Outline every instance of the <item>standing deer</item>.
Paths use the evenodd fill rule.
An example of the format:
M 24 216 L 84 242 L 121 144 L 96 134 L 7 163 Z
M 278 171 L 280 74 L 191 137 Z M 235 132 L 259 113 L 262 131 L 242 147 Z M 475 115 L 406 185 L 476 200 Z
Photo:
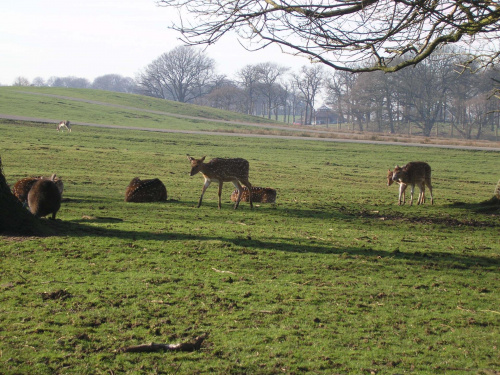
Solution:
M 249 164 L 247 160 L 240 158 L 232 158 L 228 159 L 218 158 L 213 159 L 204 164 L 205 156 L 200 159 L 196 159 L 188 155 L 187 156 L 191 166 L 190 176 L 193 176 L 199 172 L 203 174 L 205 181 L 200 198 L 199 197 L 198 207 L 201 207 L 203 196 L 206 190 L 210 185 L 212 181 L 218 182 L 219 186 L 218 193 L 218 208 L 221 209 L 221 198 L 223 182 L 232 182 L 238 191 L 239 193 L 234 208 L 237 209 L 240 201 L 243 189 L 241 185 L 242 184 L 251 189 L 252 186 L 248 179 L 249 173 Z M 252 198 L 250 194 L 250 207 L 253 208 Z
M 65 128 L 69 131 L 67 132 L 71 132 L 70 121 L 68 120 L 64 120 L 66 121 L 62 121 L 57 125 L 57 129 L 58 133 L 60 130 L 62 133 L 63 129 L 64 128 Z
M 402 196 L 402 201 L 404 206 L 405 202 L 405 192 L 407 185 L 401 182 L 402 181 L 397 181 L 397 182 L 399 185 L 399 195 L 401 199 L 401 194 Z M 389 169 L 388 168 L 387 177 L 387 186 L 391 186 L 395 181 L 393 179 L 393 174 L 394 172 Z
M 410 205 L 412 205 L 415 184 L 419 186 L 420 192 L 417 204 L 423 204 L 425 201 L 425 188 L 426 184 L 429 189 L 431 197 L 431 204 L 433 204 L 433 199 L 431 179 L 431 167 L 426 162 L 411 162 L 403 167 L 396 166 L 393 172 L 393 180 L 398 181 L 402 183 L 411 185 L 411 196 Z M 399 204 L 401 206 L 401 189 L 400 187 Z

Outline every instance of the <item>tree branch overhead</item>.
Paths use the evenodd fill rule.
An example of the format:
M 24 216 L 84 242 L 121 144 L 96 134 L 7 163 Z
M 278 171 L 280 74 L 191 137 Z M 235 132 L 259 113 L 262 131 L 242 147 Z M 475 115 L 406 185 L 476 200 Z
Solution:
M 451 43 L 459 46 L 470 55 L 470 60 L 480 60 L 485 66 L 499 61 L 498 53 L 500 34 L 500 3 L 495 1 L 455 0 L 372 0 L 350 1 L 332 0 L 315 3 L 303 0 L 282 1 L 264 0 L 159 0 L 158 5 L 179 8 L 184 15 L 171 28 L 180 32 L 185 43 L 192 45 L 213 44 L 230 31 L 234 31 L 243 45 L 256 45 L 255 50 L 270 44 L 276 44 L 282 47 L 286 52 L 306 57 L 315 62 L 319 62 L 338 70 L 354 72 L 380 71 L 387 72 L 396 71 L 410 65 L 415 65 L 427 58 L 438 49 Z

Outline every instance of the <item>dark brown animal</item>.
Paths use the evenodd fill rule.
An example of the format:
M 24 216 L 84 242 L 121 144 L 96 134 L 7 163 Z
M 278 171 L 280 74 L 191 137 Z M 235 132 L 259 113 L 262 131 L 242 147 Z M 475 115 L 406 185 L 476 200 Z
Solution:
M 405 202 L 405 192 L 407 185 L 399 181 L 396 181 L 399 185 L 399 193 L 401 198 L 401 193 L 402 195 L 402 199 L 403 205 Z M 393 180 L 393 170 L 392 172 L 389 168 L 387 174 L 387 186 L 391 186 L 395 181 Z
M 12 192 L 18 199 L 23 205 L 27 205 L 28 201 L 28 194 L 33 185 L 39 180 L 44 179 L 48 179 L 40 175 L 40 177 L 32 177 L 24 178 L 16 182 L 12 190 Z M 64 187 L 63 181 L 53 174 L 50 179 L 50 180 L 55 182 L 60 192 L 61 197 L 63 193 Z
M 420 192 L 417 204 L 421 204 L 425 203 L 425 185 L 429 188 L 431 199 L 431 204 L 433 204 L 433 199 L 431 179 L 431 167 L 426 162 L 411 162 L 403 167 L 396 166 L 393 172 L 393 180 L 407 185 L 411 185 L 411 196 L 410 205 L 412 205 L 415 185 L 419 185 Z M 400 191 L 398 204 L 401 205 L 401 197 L 402 191 L 400 187 Z
M 141 180 L 136 176 L 130 183 L 127 188 L 125 194 L 125 202 L 134 202 L 139 203 L 148 202 L 167 201 L 167 191 L 165 185 L 157 178 L 153 179 Z
M 252 202 L 269 203 L 275 203 L 277 194 L 275 189 L 269 188 L 255 187 L 251 187 L 252 197 Z M 243 187 L 241 197 L 241 201 L 248 202 L 250 198 L 249 195 L 249 191 L 247 187 Z M 236 188 L 232 193 L 230 198 L 232 202 L 236 202 L 238 198 L 239 191 Z
M 32 186 L 28 194 L 28 205 L 31 213 L 38 217 L 43 217 L 52 214 L 51 220 L 54 220 L 61 204 L 61 194 L 55 182 L 47 179 L 39 179 Z
M 196 159 L 187 155 L 188 159 L 191 164 L 191 170 L 190 175 L 193 176 L 201 171 L 205 179 L 198 205 L 199 208 L 202 203 L 203 196 L 206 190 L 210 185 L 212 181 L 218 182 L 219 186 L 218 193 L 218 208 L 221 209 L 221 198 L 223 182 L 232 182 L 238 191 L 239 193 L 233 209 L 237 209 L 240 201 L 243 190 L 241 184 L 245 185 L 246 187 L 251 188 L 252 186 L 248 179 L 249 177 L 249 164 L 247 160 L 240 158 L 231 158 L 227 159 L 219 158 L 212 159 L 208 163 L 204 163 L 205 156 L 200 159 Z M 252 198 L 250 194 L 249 204 L 252 209 L 253 207 Z

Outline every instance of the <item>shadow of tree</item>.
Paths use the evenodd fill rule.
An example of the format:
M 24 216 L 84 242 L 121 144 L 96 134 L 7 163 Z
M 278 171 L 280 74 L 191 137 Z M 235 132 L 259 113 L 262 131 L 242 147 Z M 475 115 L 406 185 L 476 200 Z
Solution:
M 500 200 L 495 195 L 491 199 L 478 203 L 473 203 L 455 202 L 448 207 L 455 208 L 460 208 L 465 209 L 481 214 L 500 214 Z
M 90 221 L 94 223 L 115 223 L 123 220 L 107 217 L 96 217 L 91 220 L 74 221 L 47 220 L 48 224 L 59 236 L 86 237 L 100 237 L 121 239 L 133 241 L 142 240 L 167 242 L 168 241 L 194 241 L 198 242 L 209 241 L 219 241 L 232 244 L 246 252 L 271 251 L 279 251 L 299 253 L 310 253 L 339 255 L 345 257 L 362 257 L 372 259 L 388 258 L 421 263 L 430 268 L 439 269 L 451 268 L 456 269 L 466 269 L 475 267 L 488 268 L 498 272 L 500 264 L 500 259 L 496 257 L 481 256 L 468 254 L 461 254 L 446 252 L 432 252 L 389 250 L 377 250 L 367 247 L 340 247 L 326 243 L 317 243 L 310 241 L 303 241 L 282 237 L 275 237 L 271 240 L 252 238 L 244 238 L 227 236 L 223 237 L 186 233 L 158 233 L 135 231 L 130 231 L 111 228 L 104 228 L 86 224 Z

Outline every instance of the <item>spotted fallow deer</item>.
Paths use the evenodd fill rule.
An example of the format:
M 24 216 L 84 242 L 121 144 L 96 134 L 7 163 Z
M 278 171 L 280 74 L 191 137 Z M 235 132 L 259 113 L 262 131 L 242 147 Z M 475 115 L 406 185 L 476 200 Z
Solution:
M 402 204 L 405 204 L 405 192 L 407 185 L 399 181 L 396 181 L 399 185 L 399 194 L 400 198 L 402 194 Z M 389 168 L 387 174 L 387 186 L 391 186 L 395 181 L 393 180 L 393 170 L 392 172 Z
M 255 187 L 251 187 L 252 202 L 269 203 L 275 203 L 277 194 L 276 190 L 271 188 Z M 249 191 L 247 187 L 243 187 L 243 190 L 241 196 L 241 201 L 248 202 L 250 198 L 249 195 Z M 232 193 L 230 198 L 232 202 L 236 202 L 238 198 L 239 192 L 236 188 Z
M 142 203 L 143 202 L 148 202 L 167 201 L 167 191 L 165 185 L 158 178 L 142 180 L 137 177 L 135 177 L 130 183 L 127 188 L 125 194 L 125 201 L 128 202 Z
M 222 158 L 216 158 L 211 160 L 207 163 L 204 164 L 205 156 L 200 159 L 196 159 L 188 155 L 187 156 L 191 166 L 190 176 L 193 176 L 201 171 L 205 179 L 198 205 L 199 208 L 202 203 L 203 195 L 212 182 L 218 182 L 219 186 L 218 193 L 218 208 L 221 209 L 221 198 L 223 182 L 232 182 L 233 184 L 239 192 L 234 208 L 237 209 L 240 201 L 243 189 L 241 184 L 245 185 L 246 187 L 251 188 L 252 186 L 248 179 L 249 173 L 249 164 L 247 160 L 240 158 L 230 158 L 226 159 Z M 250 207 L 253 208 L 252 199 L 250 195 Z
M 62 133 L 63 129 L 64 128 L 65 128 L 69 131 L 67 132 L 71 132 L 71 128 L 69 119 L 68 120 L 62 121 L 57 125 L 57 129 L 58 133 L 60 130 Z
M 419 185 L 420 192 L 417 204 L 421 204 L 425 203 L 425 185 L 429 188 L 431 199 L 431 204 L 433 204 L 433 199 L 431 179 L 431 167 L 426 162 L 411 162 L 402 167 L 396 166 L 393 172 L 393 180 L 407 185 L 411 185 L 411 194 L 410 205 L 413 205 L 413 197 L 415 185 Z M 401 205 L 401 188 L 400 190 L 399 205 Z

